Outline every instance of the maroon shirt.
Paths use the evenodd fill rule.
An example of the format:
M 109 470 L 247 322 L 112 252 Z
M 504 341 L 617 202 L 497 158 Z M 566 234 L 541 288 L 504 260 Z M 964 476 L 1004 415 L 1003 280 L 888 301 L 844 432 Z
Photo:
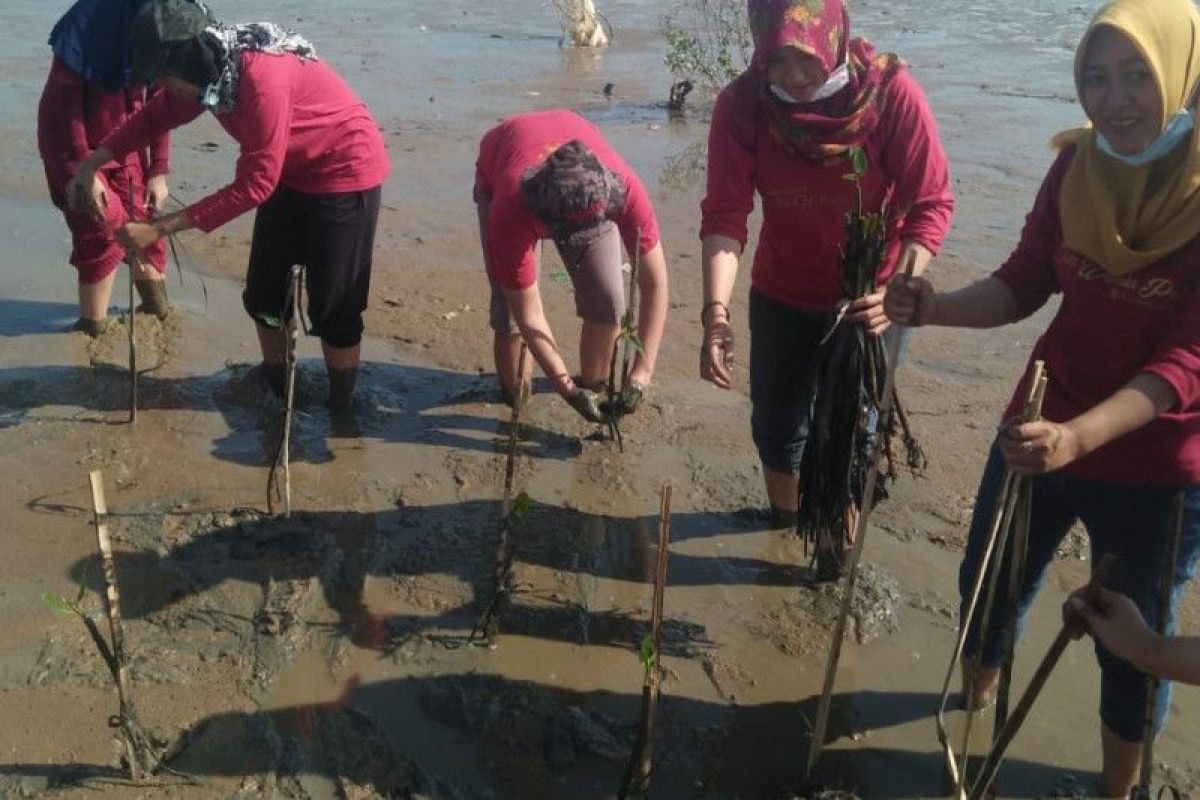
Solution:
M 842 297 L 839 285 L 839 253 L 845 240 L 844 215 L 858 206 L 855 188 L 845 177 L 849 163 L 819 166 L 798 155 L 772 136 L 758 93 L 758 77 L 747 73 L 724 90 L 717 100 L 709 135 L 707 194 L 702 204 L 701 238 L 714 234 L 729 237 L 745 246 L 748 237 L 747 218 L 753 209 L 755 189 L 762 196 L 763 222 L 752 272 L 752 285 L 771 298 L 796 307 L 823 311 L 835 307 Z M 935 120 L 921 89 L 907 70 L 901 70 L 884 86 L 880 122 L 863 145 L 871 166 L 862 181 L 864 210 L 878 210 L 886 197 L 896 219 L 889 233 L 890 244 L 879 277 L 880 285 L 895 271 L 902 239 L 917 242 L 936 254 L 950 225 L 953 208 L 947 161 L 938 137 Z
M 60 197 L 65 191 L 66 184 L 75 176 L 78 166 L 100 143 L 109 133 L 119 127 L 142 108 L 148 92 L 140 87 L 109 92 L 98 84 L 88 82 L 55 55 L 39 109 L 38 130 L 39 152 L 44 162 L 51 193 Z M 161 135 L 145 140 L 149 147 L 149 157 L 143 165 L 144 154 L 137 148 L 132 148 L 109 170 L 126 167 L 144 170 L 147 178 L 169 172 L 169 140 L 165 130 Z
M 311 195 L 358 191 L 380 186 L 389 174 L 390 166 L 384 142 L 370 111 L 328 64 L 322 61 L 306 61 L 292 54 L 275 55 L 259 52 L 244 52 L 237 103 L 231 112 L 214 116 L 241 148 L 233 182 L 185 209 L 188 217 L 199 229 L 208 232 L 266 201 L 280 184 Z M 197 100 L 181 99 L 162 91 L 131 119 L 101 144 L 117 157 L 199 116 L 205 109 Z
M 490 277 L 504 288 L 512 290 L 527 288 L 535 282 L 537 269 L 533 246 L 550 235 L 545 226 L 527 207 L 521 196 L 521 180 L 529 169 L 542 163 L 549 154 L 565 143 L 577 139 L 589 148 L 605 167 L 619 176 L 626 190 L 625 206 L 614 220 L 620 230 L 627 250 L 632 253 L 637 246 L 643 255 L 659 243 L 659 223 L 642 181 L 611 147 L 597 128 L 574 112 L 562 109 L 515 115 L 504 120 L 486 133 L 481 142 L 476 167 L 475 198 L 489 200 L 485 261 Z
M 1015 251 L 994 275 L 1008 285 L 1016 297 L 1022 317 L 1033 313 L 1057 293 L 1063 294 L 1059 312 L 1035 346 L 1030 361 L 1044 359 L 1050 377 L 1042 414 L 1054 422 L 1065 422 L 1101 403 L 1139 373 L 1156 374 L 1171 386 L 1179 398 L 1179 405 L 1138 429 L 1112 441 L 1062 470 L 1081 477 L 1127 484 L 1182 485 L 1200 483 L 1200 287 L 1197 280 L 1200 257 L 1200 236 L 1157 263 L 1120 279 L 1109 275 L 1096 263 L 1064 246 L 1059 213 L 1059 192 L 1075 150 L 1071 146 L 1063 150 L 1045 178 Z M 1018 414 L 1028 392 L 1022 380 L 1007 408 L 1006 418 Z

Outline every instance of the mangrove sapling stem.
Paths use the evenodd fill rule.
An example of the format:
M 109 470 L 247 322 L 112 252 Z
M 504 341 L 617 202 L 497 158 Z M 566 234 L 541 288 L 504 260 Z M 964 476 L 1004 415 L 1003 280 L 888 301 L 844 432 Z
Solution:
M 609 411 L 607 425 L 611 438 L 617 442 L 619 451 L 623 453 L 623 443 L 617 415 L 612 412 L 616 405 L 618 394 L 616 374 L 618 355 L 621 346 L 620 335 L 618 339 L 614 341 L 610 359 L 610 367 L 607 388 L 607 397 Z
M 1155 628 L 1159 636 L 1165 636 L 1176 572 L 1179 546 L 1184 522 L 1185 493 L 1181 491 L 1176 495 L 1166 550 L 1164 554 L 1162 571 L 1159 578 L 1159 605 L 1155 622 Z M 1147 695 L 1143 735 L 1139 784 L 1131 790 L 1131 800 L 1142 797 L 1151 798 L 1155 728 L 1155 720 L 1158 710 L 1158 696 L 1162 678 L 1150 674 L 1147 678 Z
M 629 376 L 632 360 L 632 354 L 637 348 L 638 288 L 641 241 L 641 227 L 636 230 L 636 244 L 631 255 L 630 263 L 631 267 L 627 306 L 622 323 L 622 334 L 623 350 L 622 354 L 621 391 L 627 390 L 629 384 Z
M 623 800 L 633 793 L 643 793 L 648 789 L 653 766 L 653 742 L 654 724 L 661 687 L 661 633 L 670 539 L 670 510 L 672 487 L 668 482 L 661 489 L 660 510 L 651 620 L 651 629 L 648 642 L 643 642 L 641 655 L 645 669 L 640 724 L 637 738 L 626 768 L 621 790 L 618 797 Z
M 833 690 L 845 632 L 853 598 L 858 566 L 866 536 L 867 524 L 874 506 L 875 490 L 881 458 L 886 438 L 881 431 L 889 422 L 894 393 L 895 378 L 902 337 L 896 336 L 889 341 L 881 402 L 878 421 L 879 432 L 875 439 L 870 463 L 865 479 L 862 505 L 855 522 L 855 535 L 849 556 L 838 616 L 835 624 L 815 723 L 806 766 L 806 782 L 810 782 L 823 745 L 827 729 Z M 914 260 L 910 257 L 906 263 L 904 274 L 907 279 L 913 276 Z
M 1064 622 L 1058 634 L 1032 677 L 1028 686 L 1017 703 L 1004 728 L 996 739 L 990 752 L 970 793 L 971 800 L 981 800 L 989 790 L 995 778 L 1007 747 L 1015 737 L 1045 684 L 1070 642 L 1080 634 L 1080 629 L 1075 622 Z M 1089 601 L 1094 603 L 1099 590 L 1107 583 L 1116 559 L 1111 553 L 1104 555 L 1094 570 L 1085 592 Z
M 527 346 L 522 342 L 518 363 L 517 391 L 513 401 L 510 423 L 503 494 L 501 503 L 497 547 L 493 563 L 493 588 L 492 597 L 467 640 L 474 642 L 482 633 L 484 643 L 489 646 L 493 644 L 498 633 L 499 617 L 512 589 L 512 567 L 516 550 L 516 533 L 514 523 L 518 517 L 523 519 L 529 510 L 527 497 L 517 507 L 512 498 L 516 459 L 520 437 L 521 415 L 527 398 L 523 378 L 529 353 Z
M 142 727 L 137 718 L 132 693 L 132 686 L 125 656 L 123 624 L 120 609 L 120 598 L 110 533 L 104 518 L 107 514 L 102 475 L 101 471 L 92 471 L 89 475 L 95 519 L 95 526 L 105 585 L 103 605 L 109 624 L 111 640 L 111 660 L 105 658 L 111 670 L 115 668 L 114 676 L 119 698 L 119 716 L 109 724 L 119 730 L 131 778 L 136 781 L 157 770 L 161 762 L 160 748 Z

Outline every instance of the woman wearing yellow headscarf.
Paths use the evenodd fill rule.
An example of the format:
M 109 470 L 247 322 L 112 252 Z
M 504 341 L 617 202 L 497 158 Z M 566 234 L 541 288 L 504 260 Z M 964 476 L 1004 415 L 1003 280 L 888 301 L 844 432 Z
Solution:
M 1043 408 L 1044 422 L 1003 425 L 984 471 L 960 577 L 964 597 L 976 574 L 1005 467 L 1034 477 L 1029 551 L 1017 618 L 1025 612 L 1062 537 L 1077 519 L 1088 529 L 1093 560 L 1109 552 L 1118 558 L 1109 587 L 1130 597 L 1149 620 L 1157 617 L 1160 603 L 1156 584 L 1164 565 L 1175 495 L 1184 494 L 1184 519 L 1168 625 L 1183 587 L 1194 571 L 1200 542 L 1200 245 L 1200 141 L 1193 110 L 1200 69 L 1200 16 L 1191 0 L 1116 0 L 1100 9 L 1076 50 L 1075 77 L 1080 101 L 1091 125 L 1054 137 L 1060 153 L 1043 182 L 1017 248 L 997 272 L 966 289 L 942 294 L 923 278 L 890 281 L 884 310 L 895 323 L 990 328 L 1023 320 L 1061 292 L 1061 309 L 1030 355 L 1046 362 L 1050 381 Z M 1143 674 L 1098 644 L 1101 679 L 1102 795 L 1125 797 L 1137 776 L 1147 693 Z M 995 636 L 981 642 L 976 635 L 967 645 L 973 700 L 985 704 L 994 690 L 1001 648 Z M 1004 417 L 1013 421 L 1028 387 L 1016 389 Z M 1157 730 L 1165 724 L 1168 685 L 1158 699 Z M 1008 619 L 1013 609 L 997 608 L 996 619 Z

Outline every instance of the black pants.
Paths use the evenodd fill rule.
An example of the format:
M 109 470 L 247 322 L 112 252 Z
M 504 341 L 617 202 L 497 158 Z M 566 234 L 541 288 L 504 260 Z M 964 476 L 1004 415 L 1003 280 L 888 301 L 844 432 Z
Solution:
M 374 239 L 380 204 L 381 188 L 346 193 L 308 194 L 281 186 L 256 212 L 246 286 L 243 296 L 244 307 L 257 323 L 276 328 L 284 319 L 288 281 L 292 265 L 305 265 L 309 321 L 312 332 L 330 346 L 341 348 L 356 346 L 361 340 L 363 329 L 362 314 L 367 306 Z

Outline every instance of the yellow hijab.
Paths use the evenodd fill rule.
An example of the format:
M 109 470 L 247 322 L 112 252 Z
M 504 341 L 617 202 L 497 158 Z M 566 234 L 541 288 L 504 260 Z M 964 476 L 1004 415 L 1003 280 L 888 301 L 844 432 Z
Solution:
M 1060 214 L 1065 245 L 1095 262 L 1109 274 L 1119 277 L 1138 271 L 1162 259 L 1200 235 L 1200 121 L 1186 142 L 1172 155 L 1140 167 L 1129 166 L 1099 151 L 1092 127 L 1064 131 L 1054 138 L 1053 145 L 1077 142 L 1077 150 L 1060 190 Z M 1090 40 L 1100 26 L 1110 26 L 1127 36 L 1140 51 L 1158 84 L 1164 112 L 1160 130 L 1188 101 L 1200 75 L 1200 14 L 1192 0 L 1115 0 L 1104 6 L 1091 22 L 1075 53 L 1076 90 L 1082 99 L 1082 69 Z

